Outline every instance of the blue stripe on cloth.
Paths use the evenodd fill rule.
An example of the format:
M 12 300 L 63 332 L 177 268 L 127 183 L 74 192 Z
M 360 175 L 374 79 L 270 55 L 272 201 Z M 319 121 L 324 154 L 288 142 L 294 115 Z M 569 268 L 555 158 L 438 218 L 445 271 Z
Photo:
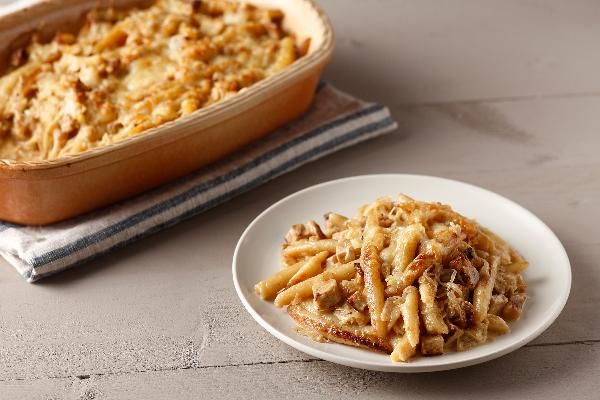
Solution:
M 395 122 L 388 116 L 383 119 L 353 130 L 342 136 L 333 139 L 307 151 L 291 159 L 274 169 L 231 191 L 189 210 L 170 220 L 152 227 L 148 230 L 141 233 L 122 242 L 117 243 L 109 248 L 69 265 L 65 266 L 60 270 L 90 261 L 90 260 L 171 226 L 220 204 L 286 172 L 320 154 L 329 151 L 354 140 L 367 133 L 393 126 Z M 86 247 L 83 243 L 88 243 L 91 239 L 84 238 L 57 250 L 62 250 L 60 258 L 55 251 L 50 252 L 34 259 L 31 264 L 36 268 L 72 254 L 78 246 Z M 151 208 L 161 207 L 162 212 L 172 207 L 171 201 L 167 201 Z M 57 270 L 37 275 L 33 278 L 38 279 L 59 271 Z M 33 270 L 26 272 L 25 279 L 30 280 Z M 146 214 L 147 210 L 139 213 L 148 218 L 158 212 L 154 212 L 150 215 Z M 103 236 L 107 235 L 101 231 L 89 236 Z M 48 261 L 47 255 L 53 253 L 52 261 Z M 108 231 L 122 223 L 104 229 Z M 127 228 L 118 226 L 119 232 Z M 100 242 L 99 237 L 94 243 Z
M 35 268 L 56 261 L 69 255 L 106 239 L 163 212 L 167 209 L 174 207 L 196 196 L 245 173 L 259 165 L 296 146 L 301 143 L 320 135 L 338 126 L 374 113 L 384 109 L 382 105 L 375 104 L 357 112 L 340 118 L 323 125 L 306 134 L 289 141 L 254 159 L 242 166 L 226 174 L 191 189 L 174 197 L 131 216 L 124 220 L 85 237 L 79 239 L 62 247 L 52 250 L 31 260 L 31 265 Z

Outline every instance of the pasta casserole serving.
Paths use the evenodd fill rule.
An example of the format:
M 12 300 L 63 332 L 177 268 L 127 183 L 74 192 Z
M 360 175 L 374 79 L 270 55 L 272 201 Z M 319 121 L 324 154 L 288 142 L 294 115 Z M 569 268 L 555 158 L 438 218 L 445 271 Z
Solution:
M 377 350 L 390 354 L 393 361 L 408 361 L 419 354 L 425 356 L 438 355 L 451 351 L 463 351 L 510 331 L 508 322 L 520 319 L 527 298 L 526 285 L 520 273 L 529 265 L 515 250 L 494 233 L 440 203 L 425 203 L 401 195 L 398 200 L 387 196 L 360 208 L 354 219 L 330 212 L 326 214 L 324 230 L 314 221 L 292 226 L 282 247 L 282 269 L 255 286 L 256 293 L 264 300 L 273 300 L 276 307 L 287 307 L 287 313 L 297 322 L 297 331 L 317 341 L 328 341 Z
M 94 10 L 86 14 L 84 26 L 76 33 L 58 32 L 50 42 L 44 43 L 34 34 L 30 44 L 12 51 L 9 68 L 0 80 L 0 159 L 24 161 L 51 160 L 117 142 L 192 113 L 201 108 L 227 98 L 286 67 L 308 51 L 309 40 L 298 42 L 294 35 L 283 29 L 284 13 L 277 9 L 258 8 L 249 4 L 225 0 L 158 0 L 148 7 L 124 9 L 107 8 Z

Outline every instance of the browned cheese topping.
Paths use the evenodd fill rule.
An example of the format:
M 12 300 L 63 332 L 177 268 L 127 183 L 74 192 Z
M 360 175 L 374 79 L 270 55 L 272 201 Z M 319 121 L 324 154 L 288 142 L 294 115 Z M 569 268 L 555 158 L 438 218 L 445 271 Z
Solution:
M 13 52 L 9 61 L 12 67 L 0 80 L 0 159 L 32 161 L 37 160 L 50 160 L 114 143 L 187 115 L 199 109 L 229 97 L 288 66 L 307 51 L 308 40 L 298 46 L 294 36 L 282 28 L 283 12 L 273 9 L 264 9 L 231 1 L 209 0 L 200 1 L 160 0 L 145 9 L 101 9 L 88 12 L 84 26 L 77 34 L 57 33 L 50 43 L 40 43 L 34 35 L 30 44 Z

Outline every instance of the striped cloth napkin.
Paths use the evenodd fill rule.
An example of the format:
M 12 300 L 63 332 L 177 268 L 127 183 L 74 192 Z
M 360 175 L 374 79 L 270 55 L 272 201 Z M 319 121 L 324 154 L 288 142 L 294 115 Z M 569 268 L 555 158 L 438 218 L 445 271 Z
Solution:
M 174 183 L 166 185 L 130 200 L 63 222 L 45 227 L 19 226 L 0 222 L 0 254 L 30 283 L 47 276 L 88 261 L 103 254 L 166 228 L 209 209 L 304 164 L 341 149 L 394 130 L 396 126 L 387 108 L 377 104 L 362 102 L 326 84 L 321 84 L 317 90 L 315 100 L 309 111 L 297 120 L 221 162 L 201 170 Z

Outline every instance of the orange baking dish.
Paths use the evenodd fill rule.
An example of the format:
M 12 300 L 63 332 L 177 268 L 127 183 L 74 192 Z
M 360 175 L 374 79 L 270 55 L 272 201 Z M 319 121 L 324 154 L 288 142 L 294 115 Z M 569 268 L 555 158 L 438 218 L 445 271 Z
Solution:
M 332 55 L 334 39 L 330 22 L 320 9 L 310 0 L 251 0 L 254 5 L 280 8 L 285 14 L 284 27 L 295 34 L 299 40 L 311 38 L 310 47 L 307 54 L 282 71 L 227 99 L 199 110 L 187 116 L 114 144 L 51 161 L 21 162 L 0 160 L 0 220 L 29 225 L 45 225 L 69 218 L 135 195 L 187 174 L 221 158 L 260 138 L 302 114 L 311 103 L 322 71 Z M 0 60 L 6 60 L 11 49 L 35 30 L 49 36 L 60 29 L 81 24 L 81 15 L 95 7 L 113 4 L 117 7 L 136 5 L 147 5 L 149 1 L 47 0 L 0 17 Z

